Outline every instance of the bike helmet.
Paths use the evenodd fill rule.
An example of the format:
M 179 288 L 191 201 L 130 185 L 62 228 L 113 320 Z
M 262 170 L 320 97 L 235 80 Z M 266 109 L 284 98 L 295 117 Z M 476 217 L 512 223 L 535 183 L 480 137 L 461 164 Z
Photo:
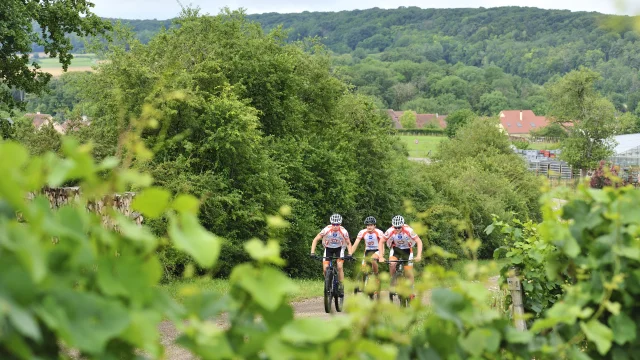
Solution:
M 372 216 L 367 217 L 364 221 L 364 224 L 367 225 L 374 224 L 375 226 L 376 222 L 376 219 Z
M 392 221 L 392 225 L 395 227 L 400 227 L 404 225 L 405 221 L 403 217 L 399 215 L 393 217 Z
M 333 224 L 340 224 L 342 223 L 342 219 L 341 215 L 337 214 L 332 214 L 330 218 L 330 223 Z

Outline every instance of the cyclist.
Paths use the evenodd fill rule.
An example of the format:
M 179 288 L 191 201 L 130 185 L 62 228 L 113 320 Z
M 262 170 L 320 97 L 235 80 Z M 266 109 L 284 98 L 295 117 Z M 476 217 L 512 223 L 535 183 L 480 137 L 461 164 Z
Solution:
M 392 226 L 384 234 L 387 245 L 390 249 L 389 260 L 410 260 L 404 267 L 407 277 L 410 281 L 413 287 L 414 282 L 413 265 L 412 259 L 418 262 L 421 260 L 423 244 L 420 238 L 411 227 L 405 224 L 405 220 L 402 216 L 398 215 L 392 218 Z M 397 262 L 388 263 L 392 280 L 395 273 Z M 413 248 L 417 243 L 417 256 L 413 257 Z M 384 261 L 384 254 L 382 252 L 380 262 Z M 392 282 L 391 286 L 396 285 Z
M 344 296 L 344 289 L 343 282 L 344 276 L 343 267 L 343 263 L 345 256 L 345 249 L 347 249 L 350 254 L 352 253 L 351 244 L 347 230 L 341 226 L 342 218 L 340 214 L 333 214 L 330 218 L 331 224 L 322 229 L 313 240 L 311 247 L 311 252 L 310 257 L 315 258 L 316 256 L 315 251 L 318 240 L 322 239 L 323 244 L 325 249 L 323 257 L 337 257 L 341 258 L 337 262 L 339 274 L 339 290 L 340 296 Z M 329 263 L 328 259 L 323 259 L 323 274 L 325 274 Z M 351 257 L 349 254 L 347 258 Z
M 377 278 L 378 272 L 378 266 L 377 261 L 384 252 L 384 233 L 376 227 L 376 220 L 374 216 L 369 216 L 363 221 L 366 226 L 366 229 L 361 230 L 358 234 L 354 243 L 352 246 L 352 253 L 355 252 L 361 240 L 364 240 L 365 244 L 364 258 L 362 264 L 364 269 L 366 259 L 370 256 L 372 261 L 371 262 L 373 272 Z

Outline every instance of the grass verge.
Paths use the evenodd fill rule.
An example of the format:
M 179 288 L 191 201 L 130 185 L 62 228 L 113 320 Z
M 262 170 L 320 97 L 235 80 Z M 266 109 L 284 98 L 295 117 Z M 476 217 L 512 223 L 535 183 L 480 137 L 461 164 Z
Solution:
M 406 145 L 409 152 L 409 157 L 423 158 L 427 158 L 432 156 L 437 150 L 439 143 L 448 138 L 444 136 L 406 135 L 399 135 L 402 142 Z

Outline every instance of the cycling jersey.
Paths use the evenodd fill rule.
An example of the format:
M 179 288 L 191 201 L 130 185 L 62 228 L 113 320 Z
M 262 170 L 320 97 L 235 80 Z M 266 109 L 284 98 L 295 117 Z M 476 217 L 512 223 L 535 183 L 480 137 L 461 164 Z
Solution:
M 339 227 L 338 231 L 333 231 L 332 226 L 328 225 L 318 234 L 322 237 L 322 241 L 325 248 L 335 248 L 346 247 L 349 242 L 349 238 L 347 230 L 341 226 Z
M 356 240 L 361 239 L 365 242 L 365 251 L 370 250 L 378 250 L 378 246 L 380 239 L 384 239 L 384 233 L 380 230 L 376 228 L 373 232 L 370 232 L 366 229 L 361 230 L 358 234 Z
M 418 236 L 412 228 L 407 225 L 403 225 L 402 230 L 397 233 L 395 227 L 390 227 L 384 234 L 386 241 L 388 248 L 408 249 L 412 248 L 416 244 L 415 240 Z

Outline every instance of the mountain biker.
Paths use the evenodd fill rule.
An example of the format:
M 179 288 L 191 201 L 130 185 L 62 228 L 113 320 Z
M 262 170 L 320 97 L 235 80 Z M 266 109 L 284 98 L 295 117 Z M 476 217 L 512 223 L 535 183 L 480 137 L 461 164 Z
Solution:
M 402 216 L 398 215 L 392 218 L 392 226 L 384 234 L 387 245 L 390 249 L 389 260 L 410 260 L 404 267 L 407 277 L 410 281 L 413 287 L 414 282 L 413 265 L 412 259 L 418 262 L 421 260 L 423 246 L 422 241 L 412 228 L 405 224 L 405 220 Z M 395 273 L 397 263 L 389 263 L 390 273 L 392 280 Z M 413 246 L 417 243 L 417 256 L 413 257 Z M 384 254 L 382 252 L 380 262 L 384 261 Z M 395 284 L 391 284 L 393 287 Z
M 343 282 L 344 276 L 343 267 L 343 263 L 345 256 L 345 249 L 347 249 L 349 253 L 346 258 L 351 258 L 352 249 L 347 230 L 341 226 L 342 218 L 340 214 L 333 214 L 330 218 L 330 224 L 320 231 L 318 234 L 313 240 L 311 247 L 311 257 L 316 258 L 315 250 L 318 240 L 323 239 L 322 243 L 325 249 L 323 257 L 340 257 L 337 261 L 339 276 L 339 290 L 340 296 L 344 296 L 344 289 Z M 323 259 L 323 274 L 325 274 L 329 263 L 328 259 Z
M 373 272 L 377 278 L 378 272 L 378 266 L 377 261 L 384 252 L 384 233 L 376 227 L 376 220 L 374 216 L 369 216 L 363 221 L 366 226 L 366 229 L 361 230 L 358 234 L 354 243 L 352 246 L 352 253 L 355 252 L 361 240 L 364 240 L 365 245 L 364 258 L 362 264 L 364 268 L 366 259 L 370 256 L 371 258 L 371 264 Z

